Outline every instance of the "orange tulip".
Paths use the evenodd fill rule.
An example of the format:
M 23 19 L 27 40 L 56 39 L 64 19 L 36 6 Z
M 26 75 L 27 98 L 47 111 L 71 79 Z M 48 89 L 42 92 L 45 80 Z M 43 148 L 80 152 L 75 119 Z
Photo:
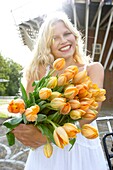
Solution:
M 58 76 L 58 86 L 63 86 L 67 84 L 68 80 L 65 74 L 62 74 Z
M 50 97 L 52 93 L 51 89 L 44 87 L 46 88 L 42 88 L 39 92 L 39 95 L 40 99 L 44 99 L 44 100 L 49 98 Z
M 73 79 L 73 78 L 75 74 L 73 70 L 69 69 L 67 70 L 65 70 L 64 73 L 66 76 L 68 81 L 72 79 Z
M 74 84 L 78 84 L 83 83 L 86 79 L 87 75 L 87 71 L 86 70 L 82 70 L 84 71 L 79 72 L 74 76 L 73 81 Z
M 98 102 L 102 102 L 107 98 L 104 96 L 99 96 L 101 97 L 97 97 L 94 99 Z
M 90 107 L 90 103 L 87 101 L 81 101 L 80 104 L 81 104 L 80 109 L 85 110 L 86 110 Z
M 57 86 L 57 77 L 53 76 L 51 77 L 50 77 L 47 84 L 47 88 L 53 89 L 54 88 Z
M 65 59 L 63 58 L 60 58 L 56 59 L 53 63 L 53 68 L 56 70 L 62 70 L 64 68 L 65 64 Z
M 63 127 L 58 127 L 54 130 L 53 134 L 54 140 L 57 146 L 61 148 L 64 148 L 65 145 L 69 144 L 69 141 L 68 136 L 66 132 Z
M 68 87 L 64 90 L 64 96 L 68 99 L 74 99 L 74 97 L 78 94 L 79 90 L 75 87 L 70 87 L 72 86 Z
M 92 109 L 97 109 L 98 107 L 98 103 L 95 101 L 94 101 L 90 104 L 89 108 Z
M 73 100 L 69 100 L 69 102 L 71 106 L 71 108 L 72 110 L 80 108 L 80 104 L 81 105 L 79 101 L 74 99 Z
M 71 110 L 69 114 L 72 119 L 75 120 L 80 119 L 86 112 L 80 109 L 75 109 L 77 110 Z
M 64 72 L 68 70 L 70 70 L 74 71 L 74 75 L 76 75 L 78 72 L 78 67 L 74 65 L 70 65 L 72 66 L 68 66 L 65 70 Z
M 95 95 L 95 101 L 97 102 L 101 102 L 105 100 L 106 99 L 105 94 L 106 94 L 106 90 L 104 89 L 100 89 L 99 93 L 96 97 Z
M 95 97 L 99 94 L 100 90 L 100 88 L 98 88 L 97 84 L 93 84 L 92 87 L 87 91 L 91 92 L 93 97 Z
M 82 92 L 84 93 L 78 94 L 78 95 L 81 101 L 81 98 L 87 97 L 88 93 L 87 89 L 86 91 Z
M 50 158 L 53 152 L 53 145 L 52 147 L 51 143 L 46 143 L 48 144 L 45 144 L 43 149 L 44 155 L 48 158 Z
M 61 109 L 61 107 L 63 107 L 66 102 L 66 99 L 64 98 L 53 98 L 55 99 L 51 100 L 50 105 L 52 108 L 57 109 Z
M 52 91 L 51 97 L 50 95 L 49 100 L 53 100 L 55 98 L 59 98 L 63 95 L 62 94 L 56 91 L 54 91 L 53 93 Z
M 8 106 L 8 111 L 12 113 L 24 113 L 25 109 L 25 104 L 23 100 L 24 99 L 17 99 L 10 101 L 10 102 Z
M 69 113 L 71 109 L 71 106 L 69 102 L 66 103 L 61 107 L 60 112 L 61 114 L 65 115 Z
M 93 139 L 98 137 L 98 130 L 94 127 L 89 124 L 84 124 L 81 129 L 81 134 L 85 137 L 89 139 Z
M 31 106 L 31 107 L 26 109 L 25 111 L 25 115 L 27 120 L 32 122 L 36 121 L 36 120 L 38 116 L 37 115 L 40 110 L 40 107 L 37 105 L 33 106 Z
M 77 126 L 71 123 L 65 123 L 63 126 L 63 127 L 67 134 L 69 138 L 75 138 L 77 133 L 81 132 L 80 131 L 77 127 Z
M 88 120 L 94 120 L 97 116 L 98 111 L 94 110 L 88 109 L 85 114 L 85 115 L 82 116 L 83 119 Z

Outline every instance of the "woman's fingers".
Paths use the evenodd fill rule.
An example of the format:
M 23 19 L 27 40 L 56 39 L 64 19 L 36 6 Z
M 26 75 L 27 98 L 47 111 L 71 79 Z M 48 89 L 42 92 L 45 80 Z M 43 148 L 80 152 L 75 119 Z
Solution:
M 36 148 L 46 143 L 46 137 L 42 135 L 39 129 L 33 125 L 31 125 L 19 124 L 17 127 L 12 130 L 12 132 L 18 140 L 26 146 L 29 146 L 33 148 Z

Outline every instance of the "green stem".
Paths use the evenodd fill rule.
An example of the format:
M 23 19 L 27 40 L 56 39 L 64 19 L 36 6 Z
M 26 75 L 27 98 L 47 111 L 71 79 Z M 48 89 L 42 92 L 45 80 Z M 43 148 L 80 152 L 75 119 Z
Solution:
M 65 117 L 63 114 L 62 117 L 59 122 L 59 124 L 62 122 Z
M 55 71 L 54 68 L 50 73 L 49 75 L 51 76 Z
M 47 121 L 52 124 L 52 125 L 56 130 L 57 127 L 51 120 L 47 119 L 46 121 Z

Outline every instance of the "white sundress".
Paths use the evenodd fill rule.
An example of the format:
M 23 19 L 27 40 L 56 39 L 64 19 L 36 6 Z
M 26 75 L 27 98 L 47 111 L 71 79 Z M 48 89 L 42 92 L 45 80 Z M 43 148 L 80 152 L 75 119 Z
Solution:
M 78 135 L 77 133 L 77 138 L 75 143 L 72 149 L 69 152 L 70 145 L 68 145 L 63 149 L 60 148 L 53 144 L 53 153 L 51 157 L 50 158 L 46 158 L 43 152 L 43 146 L 40 147 L 34 150 L 30 150 L 29 155 L 27 160 L 26 165 L 24 170 L 108 170 L 107 163 L 105 159 L 101 144 L 99 138 L 93 139 L 88 139 L 79 133 Z M 97 127 L 96 121 L 94 121 L 90 124 L 92 125 L 96 127 Z

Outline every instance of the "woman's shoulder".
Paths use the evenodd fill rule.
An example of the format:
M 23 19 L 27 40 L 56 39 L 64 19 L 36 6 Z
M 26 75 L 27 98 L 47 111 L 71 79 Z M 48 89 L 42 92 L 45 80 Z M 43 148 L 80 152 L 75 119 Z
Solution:
M 95 70 L 96 72 L 99 71 L 103 71 L 104 70 L 103 65 L 99 62 L 92 62 L 88 64 L 87 67 L 88 70 Z
M 104 68 L 100 62 L 91 62 L 93 63 L 89 63 L 87 66 L 87 72 L 89 76 L 97 77 L 95 76 L 97 76 L 101 78 L 104 77 Z

